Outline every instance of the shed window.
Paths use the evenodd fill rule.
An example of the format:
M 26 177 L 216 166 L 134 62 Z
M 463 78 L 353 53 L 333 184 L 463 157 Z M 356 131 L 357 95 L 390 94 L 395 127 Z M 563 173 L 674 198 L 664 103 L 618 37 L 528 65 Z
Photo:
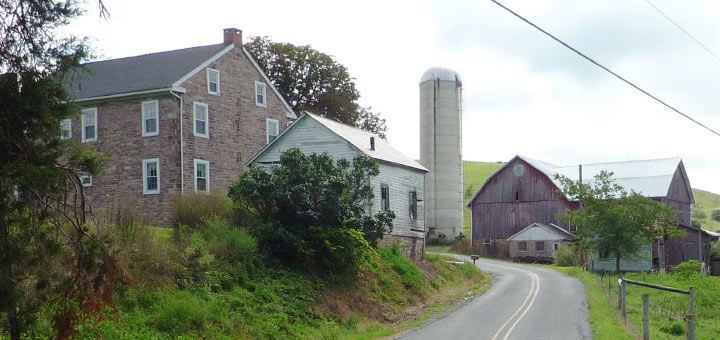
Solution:
M 538 241 L 536 242 L 535 243 L 536 249 L 534 250 L 539 251 L 543 251 L 544 249 L 545 242 L 543 241 Z
M 90 174 L 84 174 L 79 176 L 80 181 L 83 187 L 88 187 L 92 186 L 92 175 Z
M 527 242 L 525 241 L 520 241 L 522 242 L 518 242 L 518 250 L 522 252 L 526 252 L 527 250 Z
M 209 162 L 204 160 L 196 159 L 194 160 L 194 164 L 195 192 L 209 192 L 209 184 L 210 180 L 209 175 Z
M 67 140 L 71 138 L 72 137 L 71 128 L 72 124 L 72 120 L 70 119 L 65 119 L 61 120 L 61 132 L 60 139 L 63 140 Z
M 82 109 L 81 123 L 82 127 L 82 142 L 92 142 L 97 140 L 97 109 L 95 108 Z
M 607 250 L 600 250 L 599 252 L 599 256 L 602 260 L 603 259 L 609 258 L 609 251 Z
M 266 118 L 266 143 L 269 143 L 268 144 L 274 140 L 279 134 L 279 125 L 278 120 L 273 119 L 269 118 Z
M 160 192 L 160 186 L 159 188 L 160 179 L 159 158 L 155 158 L 153 159 L 147 159 L 143 160 L 143 194 L 156 194 Z
M 209 138 L 209 128 L 208 124 L 209 120 L 208 105 L 204 103 L 194 102 L 193 109 L 194 107 L 194 136 Z
M 219 95 L 220 88 L 219 77 L 219 71 L 215 69 L 209 68 L 207 68 L 207 79 L 208 93 L 211 94 L 215 95 Z
M 266 99 L 266 84 L 261 82 L 256 81 L 255 84 L 255 93 L 256 105 L 258 106 L 265 107 L 267 106 Z
M 409 192 L 409 215 L 410 219 L 416 220 L 417 218 L 417 192 L 414 190 Z
M 390 209 L 389 192 L 389 186 L 385 184 L 381 184 L 381 210 L 385 211 Z
M 158 100 L 143 101 L 141 105 L 142 115 L 142 136 L 154 136 L 158 135 L 159 129 L 159 119 Z

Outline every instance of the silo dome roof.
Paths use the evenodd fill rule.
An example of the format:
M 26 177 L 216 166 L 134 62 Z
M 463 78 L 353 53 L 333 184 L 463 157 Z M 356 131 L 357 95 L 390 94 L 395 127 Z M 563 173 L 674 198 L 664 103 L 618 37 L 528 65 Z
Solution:
M 425 72 L 422 76 L 420 82 L 421 83 L 432 80 L 437 79 L 440 81 L 444 81 L 453 82 L 457 81 L 461 82 L 461 79 L 458 73 L 453 70 L 447 68 L 441 67 L 432 67 Z

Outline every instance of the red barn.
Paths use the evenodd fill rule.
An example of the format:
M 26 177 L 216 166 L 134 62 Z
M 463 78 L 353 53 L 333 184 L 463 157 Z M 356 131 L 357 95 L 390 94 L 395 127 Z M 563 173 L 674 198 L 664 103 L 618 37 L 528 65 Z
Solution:
M 521 156 L 515 156 L 487 179 L 467 205 L 471 210 L 471 237 L 473 244 L 489 255 L 501 258 L 509 258 L 507 238 L 534 223 L 553 224 L 569 232 L 574 232 L 574 227 L 556 218 L 556 214 L 571 209 L 578 209 L 578 203 L 558 194 L 561 185 L 554 177 L 559 174 L 574 180 L 582 179 L 584 184 L 593 184 L 594 176 L 604 170 L 612 173 L 616 183 L 628 191 L 632 190 L 675 207 L 679 214 L 678 222 L 681 228 L 688 231 L 688 237 L 667 240 L 664 253 L 666 265 L 673 265 L 691 259 L 704 259 L 704 231 L 691 227 L 691 206 L 694 202 L 692 190 L 682 160 L 674 158 L 592 164 L 568 167 L 558 166 Z M 658 263 L 658 246 L 654 244 L 651 258 L 640 261 L 629 261 L 625 269 L 647 270 Z

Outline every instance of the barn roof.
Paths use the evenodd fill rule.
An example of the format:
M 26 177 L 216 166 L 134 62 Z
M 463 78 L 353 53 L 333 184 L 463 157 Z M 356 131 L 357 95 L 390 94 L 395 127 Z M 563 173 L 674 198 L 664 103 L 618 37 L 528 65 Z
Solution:
M 582 164 L 582 183 L 592 185 L 596 182 L 594 177 L 602 171 L 612 172 L 615 183 L 619 185 L 629 192 L 634 191 L 648 197 L 659 198 L 667 196 L 675 173 L 678 168 L 689 188 L 689 182 L 681 158 L 665 158 L 659 159 L 627 161 L 587 164 Z M 579 166 L 560 166 L 518 155 L 514 159 L 520 159 L 533 167 L 547 176 L 557 188 L 562 188 L 561 183 L 554 176 L 561 175 L 575 181 L 579 180 Z M 508 164 L 513 163 L 511 160 L 489 177 L 467 204 L 468 208 L 471 203 L 495 174 L 500 172 Z M 694 203 L 693 190 L 688 190 L 689 195 Z
M 392 164 L 423 172 L 428 172 L 428 169 L 411 159 L 393 147 L 386 141 L 378 136 L 370 132 L 310 113 L 306 113 L 299 118 L 297 122 L 292 125 L 284 131 L 274 140 L 254 156 L 247 164 L 250 165 L 263 153 L 271 147 L 275 143 L 282 138 L 284 134 L 290 131 L 301 119 L 311 119 L 316 121 L 347 142 L 358 151 L 381 162 Z M 374 140 L 374 151 L 370 147 L 370 142 L 371 136 Z

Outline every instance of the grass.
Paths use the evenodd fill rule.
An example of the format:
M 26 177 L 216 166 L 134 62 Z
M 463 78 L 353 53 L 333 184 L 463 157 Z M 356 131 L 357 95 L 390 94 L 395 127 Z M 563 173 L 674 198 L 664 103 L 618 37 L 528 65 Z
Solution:
M 467 204 L 487 178 L 491 175 L 504 164 L 500 163 L 471 161 L 463 161 L 464 184 L 463 193 L 463 205 Z M 470 209 L 466 208 L 464 209 L 464 224 L 463 233 L 469 237 L 471 228 L 470 213 Z
M 673 340 L 684 339 L 685 323 L 682 319 L 687 312 L 688 304 L 688 295 L 668 292 L 632 285 L 627 285 L 627 310 L 628 320 L 632 325 L 632 332 L 642 332 L 642 294 L 650 294 L 650 339 Z M 590 321 L 593 332 L 593 338 L 597 340 L 612 339 L 634 339 L 624 328 L 615 309 L 617 299 L 616 276 L 605 275 L 602 281 L 600 275 L 586 272 L 577 267 L 561 267 L 551 266 L 555 269 L 582 280 L 585 285 L 590 309 Z M 715 340 L 720 331 L 720 277 L 693 275 L 686 277 L 675 274 L 626 273 L 625 278 L 683 289 L 695 286 L 696 310 L 698 324 L 696 332 L 698 340 Z
M 713 231 L 720 231 L 720 222 L 716 221 L 711 218 L 711 212 L 715 209 L 720 209 L 720 195 L 698 189 L 693 189 L 693 193 L 696 201 L 695 205 L 692 207 L 693 211 L 700 210 L 704 212 L 706 217 L 700 218 L 693 217 L 693 220 L 696 220 L 701 223 L 702 228 Z

